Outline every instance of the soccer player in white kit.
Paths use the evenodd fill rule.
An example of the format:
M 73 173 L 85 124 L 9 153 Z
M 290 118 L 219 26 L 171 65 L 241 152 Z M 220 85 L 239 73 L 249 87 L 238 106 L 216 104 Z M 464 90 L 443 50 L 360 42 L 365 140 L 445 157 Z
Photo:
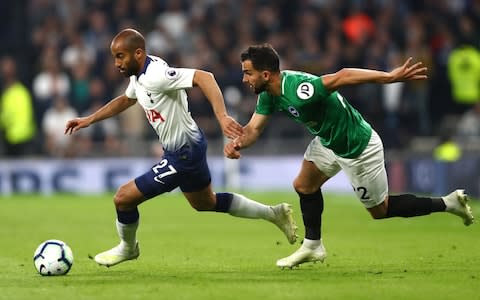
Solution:
M 136 233 L 139 222 L 138 205 L 151 198 L 179 187 L 193 208 L 199 211 L 227 212 L 236 217 L 264 219 L 273 223 L 284 233 L 291 244 L 296 241 L 296 226 L 293 220 L 290 205 L 285 203 L 274 206 L 268 206 L 234 193 L 213 193 L 211 186 L 211 179 L 206 158 L 207 143 L 202 132 L 190 115 L 188 108 L 186 89 L 198 86 L 209 101 L 226 137 L 234 138 L 242 134 L 242 127 L 227 114 L 222 95 L 217 83 L 211 73 L 200 70 L 169 67 L 167 63 L 160 58 L 146 54 L 144 37 L 137 31 L 132 29 L 125 29 L 115 36 L 111 44 L 111 51 L 115 65 L 121 73 L 131 79 L 124 95 L 115 98 L 97 111 L 87 117 L 77 118 L 67 122 L 65 133 L 71 134 L 91 124 L 116 115 L 138 102 L 145 111 L 147 119 L 158 135 L 164 150 L 164 154 L 160 161 L 144 174 L 122 185 L 115 194 L 114 201 L 117 213 L 116 227 L 120 238 L 120 244 L 111 249 L 96 255 L 94 259 L 99 265 L 112 266 L 127 260 L 136 259 L 139 255 L 139 248 Z

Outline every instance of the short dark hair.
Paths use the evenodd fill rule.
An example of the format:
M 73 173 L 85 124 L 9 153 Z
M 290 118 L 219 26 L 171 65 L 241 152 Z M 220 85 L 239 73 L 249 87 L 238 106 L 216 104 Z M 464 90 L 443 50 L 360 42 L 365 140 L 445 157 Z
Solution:
M 275 49 L 268 43 L 263 43 L 265 44 L 255 45 L 249 46 L 248 49 L 241 53 L 241 61 L 243 62 L 246 60 L 251 60 L 252 64 L 255 69 L 260 71 L 265 70 L 273 72 L 280 72 L 279 65 L 279 56 Z

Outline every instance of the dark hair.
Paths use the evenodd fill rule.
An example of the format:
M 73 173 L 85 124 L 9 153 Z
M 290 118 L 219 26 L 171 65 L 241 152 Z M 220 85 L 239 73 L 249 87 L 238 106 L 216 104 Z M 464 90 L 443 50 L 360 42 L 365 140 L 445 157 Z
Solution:
M 279 65 L 279 58 L 278 54 L 274 48 L 270 44 L 266 43 L 259 45 L 254 45 L 250 46 L 247 50 L 241 53 L 241 61 L 243 62 L 246 60 L 251 60 L 254 69 L 262 71 L 265 70 L 273 72 L 280 72 Z

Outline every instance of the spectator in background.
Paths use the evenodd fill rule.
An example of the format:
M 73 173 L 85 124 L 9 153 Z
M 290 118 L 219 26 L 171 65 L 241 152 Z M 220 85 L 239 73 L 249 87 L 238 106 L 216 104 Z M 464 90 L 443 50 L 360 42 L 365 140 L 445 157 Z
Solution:
M 21 58 L 19 68 L 27 71 L 25 81 L 29 83 L 43 70 L 44 55 L 62 60 L 62 66 L 73 77 L 74 68 L 79 67 L 78 49 L 89 48 L 85 53 L 93 51 L 93 55 L 84 55 L 94 63 L 82 60 L 90 66 L 90 74 L 99 74 L 105 86 L 107 98 L 115 97 L 114 91 L 120 85 L 117 72 L 106 71 L 110 66 L 108 45 L 113 32 L 138 25 L 144 28 L 151 53 L 160 55 L 175 65 L 185 65 L 208 70 L 215 74 L 221 86 L 236 85 L 240 87 L 237 69 L 238 58 L 231 55 L 260 39 L 270 42 L 280 52 L 284 69 L 303 69 L 316 74 L 333 72 L 341 66 L 353 66 L 386 68 L 389 55 L 393 51 L 401 55 L 418 57 L 428 64 L 426 57 L 432 57 L 431 79 L 425 84 L 406 85 L 403 89 L 404 105 L 409 101 L 410 107 L 400 106 L 402 118 L 398 125 L 403 134 L 401 144 L 386 143 L 387 147 L 408 148 L 410 139 L 420 131 L 422 135 L 440 127 L 446 115 L 457 111 L 447 76 L 447 58 L 455 45 L 455 37 L 465 37 L 477 51 L 480 46 L 478 8 L 476 1 L 380 1 L 376 0 L 366 1 L 351 0 L 337 1 L 314 0 L 298 1 L 262 1 L 204 0 L 198 1 L 158 0 L 119 0 L 115 1 L 95 0 L 27 0 L 22 21 L 15 24 L 25 27 L 11 31 L 32 33 L 26 36 L 10 34 L 3 37 L 6 42 L 0 50 L 0 55 L 12 51 Z M 374 105 L 382 100 L 380 93 L 370 102 L 374 90 L 369 87 L 352 87 L 340 91 L 349 99 L 371 105 L 363 111 L 367 119 L 379 129 L 387 126 L 379 105 Z M 73 93 L 81 98 L 85 91 L 85 82 L 81 80 Z M 51 98 L 45 102 L 35 102 L 40 115 L 51 103 Z M 80 101 L 73 96 L 70 103 L 76 107 Z M 16 1 L 6 1 L 5 6 L 18 5 Z M 53 56 L 49 54 L 52 48 L 58 53 Z M 247 110 L 242 102 L 240 110 Z M 240 89 L 244 97 L 249 94 Z
M 141 31 L 145 32 L 149 32 L 153 30 L 155 26 L 155 19 L 158 8 L 155 6 L 158 1 L 148 0 L 137 0 L 133 2 L 135 13 L 137 17 L 135 22 Z M 176 3 L 182 1 L 175 0 Z
M 458 138 L 462 141 L 466 142 L 471 141 L 480 141 L 480 102 L 478 102 L 464 114 L 463 114 L 459 120 L 456 134 Z
M 91 111 L 91 106 L 96 104 L 97 102 L 103 104 L 105 103 L 108 94 L 107 93 L 103 79 L 100 77 L 94 77 L 90 79 L 89 86 L 89 108 Z
M 462 16 L 459 23 L 460 37 L 460 41 L 455 49 L 452 50 L 448 58 L 448 75 L 451 83 L 453 98 L 455 102 L 455 112 L 459 114 L 463 113 L 472 105 L 480 101 L 480 53 L 479 49 L 475 47 L 476 37 L 473 20 L 466 16 Z
M 89 76 L 90 70 L 90 65 L 81 60 L 79 60 L 72 65 L 71 72 L 71 92 L 70 94 L 71 104 L 75 109 L 80 114 L 84 112 L 90 105 L 90 80 Z
M 103 85 L 105 90 L 105 94 L 107 98 L 112 98 L 116 96 L 114 95 L 118 95 L 118 89 L 119 87 L 123 87 L 123 78 L 115 68 L 110 64 L 105 64 L 101 74 L 100 76 L 103 82 L 102 85 Z
M 449 168 L 451 164 L 456 162 L 460 160 L 462 156 L 462 150 L 459 144 L 455 140 L 453 135 L 448 131 L 444 131 L 440 137 L 439 143 L 433 150 L 433 157 L 436 162 L 435 167 L 435 193 L 442 194 L 446 193 L 449 187 L 449 183 L 447 182 L 447 178 L 449 178 Z M 464 184 L 462 181 L 462 185 Z
M 402 98 L 405 82 L 397 82 L 381 86 L 384 114 L 384 133 L 385 138 L 383 139 L 386 147 L 398 147 L 403 142 L 402 138 L 405 134 L 402 132 L 404 128 L 398 125 L 401 123 L 401 112 Z M 393 68 L 401 63 L 402 59 L 398 53 L 394 52 L 389 55 L 387 68 Z
M 155 28 L 146 35 L 146 41 L 148 46 L 147 50 L 151 53 L 155 55 L 163 56 L 164 57 L 171 53 L 173 50 L 174 43 L 170 36 L 166 31 L 163 26 L 163 19 L 157 18 L 156 24 Z
M 109 56 L 109 52 L 108 45 L 111 39 L 112 35 L 110 28 L 110 21 L 106 12 L 99 9 L 96 9 L 87 16 L 89 26 L 85 31 L 83 35 L 85 42 L 95 50 L 96 57 L 95 62 L 97 63 L 93 66 L 92 73 L 101 73 L 104 67 L 106 61 Z
M 65 97 L 61 96 L 56 96 L 53 101 L 53 106 L 49 108 L 46 112 L 42 122 L 42 126 L 45 143 L 45 150 L 48 155 L 54 157 L 72 157 L 76 155 L 73 145 L 72 140 L 66 136 L 61 134 L 64 128 L 64 124 L 71 119 L 77 117 L 77 112 L 68 103 Z
M 72 71 L 78 66 L 79 62 L 88 66 L 95 64 L 95 49 L 90 45 L 85 42 L 83 37 L 79 31 L 75 28 L 68 33 L 68 43 L 66 48 L 62 51 L 61 55 L 61 59 L 62 65 Z
M 68 76 L 62 69 L 58 56 L 58 52 L 56 46 L 51 45 L 43 56 L 42 65 L 42 70 L 35 77 L 33 81 L 33 94 L 35 99 L 36 117 L 38 124 L 42 124 L 45 111 L 52 106 L 52 102 L 54 98 L 68 96 L 70 92 L 70 81 Z
M 180 42 L 184 35 L 186 34 L 188 22 L 188 17 L 186 13 L 182 8 L 182 4 L 181 1 L 175 0 L 165 0 L 165 9 L 158 16 L 155 21 L 156 27 L 160 27 L 164 29 L 169 38 L 173 39 L 176 42 Z M 154 26 L 150 29 L 153 30 Z
M 192 115 L 208 139 L 218 138 L 222 134 L 218 127 L 218 124 L 215 118 L 215 116 L 211 108 L 208 104 L 207 100 L 201 91 L 197 89 L 193 89 L 188 92 L 189 98 L 189 109 Z
M 78 147 L 82 147 L 82 153 L 88 155 L 91 153 L 102 153 L 110 155 L 113 153 L 121 154 L 125 152 L 122 148 L 122 144 L 119 138 L 120 136 L 118 122 L 117 118 L 110 118 L 101 122 L 93 124 L 87 128 L 84 129 L 80 134 L 82 141 L 77 143 Z M 102 107 L 104 103 L 97 99 L 92 102 L 90 107 L 84 114 L 90 115 Z M 130 124 L 134 127 L 136 125 Z
M 375 24 L 370 16 L 359 9 L 357 2 L 351 9 L 349 16 L 344 19 L 343 23 L 343 27 L 344 33 L 351 43 L 357 45 L 365 45 L 366 43 L 375 32 Z
M 444 134 L 441 138 L 440 143 L 434 148 L 433 155 L 436 161 L 450 163 L 457 161 L 461 158 L 462 154 L 462 150 L 458 143 L 454 140 L 452 136 L 448 134 Z M 443 176 L 445 178 L 447 177 Z
M 448 73 L 452 88 L 453 98 L 456 104 L 455 113 L 463 113 L 473 104 L 480 101 L 480 51 L 473 46 L 464 44 L 454 49 L 451 53 L 448 60 Z
M 412 117 L 410 122 L 413 126 L 409 129 L 420 135 L 426 136 L 431 133 L 431 120 L 429 106 L 429 98 L 428 83 L 425 81 L 406 82 L 405 89 L 405 101 L 408 105 L 407 114 Z M 427 68 L 432 69 L 432 56 L 426 40 L 425 24 L 422 21 L 421 17 L 415 15 L 404 19 L 406 19 L 405 26 L 409 28 L 408 32 L 406 35 L 406 42 L 405 55 L 409 57 L 415 57 L 422 61 Z
M 154 131 L 147 127 L 144 121 L 145 117 L 145 111 L 139 106 L 135 106 L 119 115 L 119 128 L 122 134 L 121 138 L 124 143 L 124 149 L 125 153 L 133 155 L 144 156 L 150 155 L 149 143 L 157 147 L 158 144 L 158 149 L 162 150 L 161 145 L 155 137 L 147 138 L 147 131 L 149 132 Z M 127 88 L 122 86 L 124 91 Z M 162 157 L 162 154 L 157 157 Z
M 84 32 L 84 38 L 85 42 L 93 48 L 97 54 L 105 54 L 109 52 L 107 46 L 112 34 L 109 28 L 109 20 L 106 12 L 99 9 L 96 9 L 88 14 L 88 29 Z
M 32 146 L 36 131 L 36 123 L 34 117 L 32 98 L 28 89 L 17 78 L 16 61 L 11 57 L 8 56 L 1 59 L 0 63 L 1 79 L 3 84 L 0 99 L 0 131 L 3 131 L 5 142 L 7 156 L 23 156 L 32 153 Z

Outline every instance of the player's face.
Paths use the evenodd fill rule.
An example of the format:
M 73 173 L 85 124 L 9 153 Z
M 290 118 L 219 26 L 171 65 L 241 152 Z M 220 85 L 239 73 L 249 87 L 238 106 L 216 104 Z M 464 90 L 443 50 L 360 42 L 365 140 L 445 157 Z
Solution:
M 121 43 L 113 43 L 111 47 L 111 52 L 114 59 L 114 63 L 116 68 L 126 77 L 130 77 L 130 76 L 138 74 L 140 69 L 140 65 L 135 58 L 134 54 L 129 51 L 124 47 L 123 47 Z
M 242 62 L 243 83 L 247 83 L 251 90 L 258 94 L 266 90 L 268 85 L 268 78 L 265 78 L 264 72 L 259 71 L 253 68 L 251 60 L 246 60 Z

